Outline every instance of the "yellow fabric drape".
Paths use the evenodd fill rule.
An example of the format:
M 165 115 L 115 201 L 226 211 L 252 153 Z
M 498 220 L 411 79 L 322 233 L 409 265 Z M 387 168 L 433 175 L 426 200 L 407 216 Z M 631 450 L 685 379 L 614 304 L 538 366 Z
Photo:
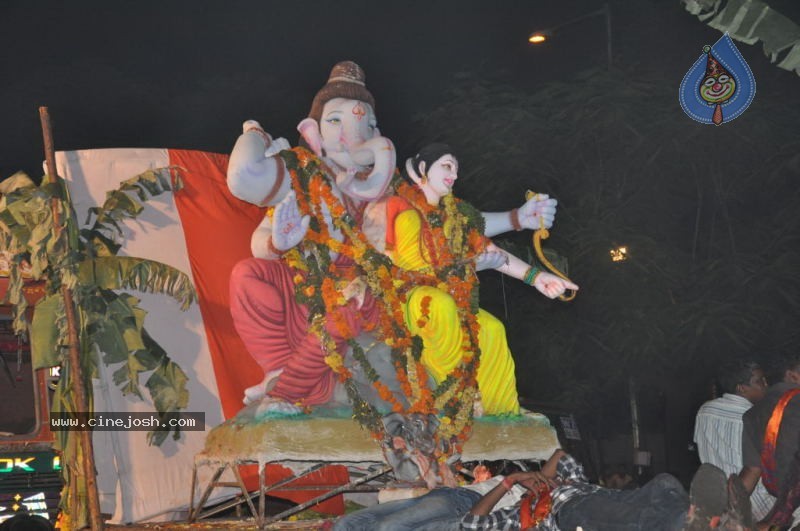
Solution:
M 407 326 L 412 333 L 420 336 L 423 341 L 422 362 L 436 381 L 440 383 L 461 361 L 462 330 L 454 299 L 447 293 L 435 287 L 419 286 L 409 292 L 404 308 Z M 514 362 L 507 344 L 504 326 L 496 317 L 483 310 L 478 311 L 478 321 L 480 325 L 479 343 L 481 354 L 477 380 L 485 413 L 491 415 L 520 413 L 514 371 Z M 394 226 L 396 245 L 391 257 L 395 264 L 405 269 L 419 271 L 430 267 L 428 260 L 428 250 L 423 247 L 421 233 L 422 221 L 418 211 L 411 209 L 403 212 L 396 217 Z M 423 317 L 422 300 L 427 296 L 431 297 L 427 323 L 421 329 L 417 323 Z

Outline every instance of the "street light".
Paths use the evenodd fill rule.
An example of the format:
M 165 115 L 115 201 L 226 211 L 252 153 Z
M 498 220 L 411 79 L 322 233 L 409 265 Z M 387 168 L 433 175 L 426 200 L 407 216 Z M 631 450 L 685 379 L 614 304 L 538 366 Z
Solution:
M 603 8 L 574 18 L 550 28 L 539 30 L 534 32 L 528 37 L 528 41 L 533 44 L 541 44 L 548 41 L 554 37 L 557 31 L 565 27 L 592 17 L 601 15 L 605 16 L 606 22 L 607 44 L 608 68 L 610 70 L 612 66 L 612 47 L 611 24 L 611 16 L 610 7 L 607 2 Z
M 612 262 L 622 262 L 628 259 L 628 251 L 627 246 L 619 246 L 609 251 L 611 258 Z
M 539 32 L 532 34 L 529 38 L 529 42 L 535 44 L 539 44 L 544 42 L 548 40 L 552 35 L 548 33 L 543 32 Z

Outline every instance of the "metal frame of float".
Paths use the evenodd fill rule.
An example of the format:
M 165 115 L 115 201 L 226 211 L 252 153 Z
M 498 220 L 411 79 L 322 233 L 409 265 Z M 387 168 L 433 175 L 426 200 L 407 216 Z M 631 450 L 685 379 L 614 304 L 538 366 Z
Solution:
M 351 430 L 354 422 L 348 418 L 312 418 L 305 421 L 314 424 L 303 424 L 300 430 L 296 419 L 274 419 L 267 423 L 239 423 L 232 419 L 215 428 L 207 436 L 206 449 L 195 456 L 192 478 L 189 523 L 207 517 L 227 509 L 246 504 L 255 517 L 257 526 L 261 529 L 338 494 L 349 492 L 373 492 L 381 490 L 394 481 L 394 475 L 386 476 L 392 469 L 384 460 L 383 451 L 366 432 Z M 465 445 L 461 457 L 464 462 L 491 460 L 546 460 L 560 445 L 554 428 L 544 415 L 523 410 L 520 416 L 507 422 L 479 421 L 474 424 L 472 435 Z M 271 517 L 265 515 L 265 498 L 268 492 L 279 490 L 327 491 L 316 497 Z M 297 487 L 284 486 L 329 464 L 347 465 L 351 481 L 344 485 L 316 485 Z M 312 431 L 328 441 L 333 433 L 349 432 L 358 435 L 346 443 L 346 451 L 326 454 L 298 439 L 309 435 Z M 241 492 L 242 497 L 203 511 L 203 507 L 217 487 L 234 488 Z M 266 485 L 266 464 L 295 464 L 296 473 L 271 485 Z M 257 492 L 249 493 L 240 474 L 239 465 L 259 465 L 259 487 Z M 202 466 L 216 466 L 216 468 L 196 505 L 195 496 L 198 485 L 198 469 Z M 236 481 L 220 481 L 220 477 L 230 467 Z M 356 466 L 368 472 L 361 474 L 353 474 Z M 253 500 L 259 498 L 257 508 Z
M 259 467 L 259 490 L 254 492 L 248 491 L 239 471 L 239 465 L 259 465 L 257 459 L 243 458 L 230 461 L 215 460 L 199 455 L 195 460 L 193 468 L 188 520 L 189 523 L 209 517 L 239 505 L 247 504 L 259 529 L 298 513 L 316 504 L 340 494 L 352 492 L 376 492 L 386 485 L 387 481 L 379 481 L 393 469 L 384 462 L 373 461 L 365 462 L 358 462 L 359 467 L 368 469 L 366 473 L 343 485 L 313 485 L 298 487 L 285 487 L 289 484 L 328 465 L 339 464 L 346 466 L 354 462 L 312 461 L 290 461 L 294 464 L 300 463 L 308 466 L 292 476 L 270 485 L 266 484 L 266 464 L 285 464 L 285 460 L 277 460 L 264 463 Z M 320 495 L 272 516 L 265 515 L 267 493 L 279 490 L 325 491 Z M 221 487 L 235 488 L 240 490 L 241 496 L 204 511 L 203 507 L 215 489 Z M 217 466 L 196 506 L 195 505 L 195 494 L 198 484 L 198 470 L 200 466 Z M 236 482 L 220 481 L 220 477 L 227 469 L 231 469 Z M 258 507 L 252 502 L 257 496 Z M 348 470 L 352 478 L 353 473 L 349 465 Z

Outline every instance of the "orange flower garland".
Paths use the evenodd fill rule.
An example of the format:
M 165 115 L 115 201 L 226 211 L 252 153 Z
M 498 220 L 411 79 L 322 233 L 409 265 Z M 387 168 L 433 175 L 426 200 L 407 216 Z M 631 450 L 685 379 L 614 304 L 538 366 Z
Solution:
M 430 317 L 430 304 L 433 297 L 426 295 L 422 299 L 420 303 L 421 314 L 421 318 L 418 320 L 417 324 L 420 328 L 424 328 Z
M 476 376 L 479 359 L 477 309 L 477 276 L 473 265 L 475 257 L 486 248 L 481 224 L 466 206 L 451 196 L 445 198 L 444 209 L 427 204 L 419 191 L 407 183 L 399 184 L 395 189 L 419 211 L 424 221 L 421 236 L 423 252 L 432 267 L 423 271 L 407 271 L 396 266 L 372 247 L 351 214 L 334 192 L 319 160 L 302 147 L 281 153 L 292 176 L 291 182 L 301 214 L 312 218 L 306 237 L 300 248 L 284 254 L 283 258 L 299 272 L 293 276 L 298 301 L 307 304 L 312 316 L 311 331 L 319 337 L 326 355 L 325 361 L 345 385 L 354 407 L 354 416 L 377 436 L 382 428 L 379 413 L 359 396 L 341 354 L 322 323 L 327 317 L 342 337 L 351 339 L 356 335 L 339 309 L 347 304 L 340 290 L 355 278 L 332 265 L 331 253 L 344 255 L 358 265 L 356 269 L 375 297 L 380 309 L 380 318 L 375 328 L 379 339 L 392 347 L 398 381 L 409 407 L 405 408 L 387 386 L 380 381 L 363 353 L 356 355 L 356 346 L 353 341 L 354 354 L 364 368 L 379 396 L 397 412 L 443 413 L 438 437 L 453 444 L 441 445 L 449 451 L 438 456 L 442 464 L 454 452 L 459 452 L 470 432 L 473 402 L 477 389 Z M 462 360 L 450 376 L 434 390 L 429 389 L 427 371 L 420 361 L 421 344 L 416 342 L 406 327 L 403 304 L 410 289 L 421 285 L 437 286 L 453 296 L 457 306 L 462 328 Z M 422 299 L 422 317 L 417 324 L 422 328 L 429 320 L 430 296 Z M 345 237 L 343 242 L 333 236 L 329 221 Z
M 520 507 L 520 526 L 522 530 L 534 529 L 549 516 L 552 506 L 552 498 L 550 490 L 546 485 L 543 485 L 532 492 L 523 497 Z M 533 501 L 536 500 L 535 507 Z
M 423 220 L 421 250 L 428 260 L 439 288 L 452 296 L 457 306 L 462 328 L 462 361 L 430 398 L 435 403 L 434 408 L 444 410 L 447 421 L 440 425 L 440 435 L 446 439 L 455 438 L 457 448 L 467 439 L 472 418 L 473 398 L 477 391 L 476 375 L 480 356 L 478 344 L 479 324 L 477 320 L 477 306 L 476 302 L 477 276 L 472 264 L 475 257 L 486 249 L 487 241 L 475 224 L 470 224 L 461 210 L 462 204 L 450 194 L 443 199 L 444 208 L 428 204 L 421 191 L 407 183 L 397 185 L 397 193 L 409 201 L 420 214 Z M 421 307 L 423 316 L 427 315 L 426 301 L 422 300 Z M 417 323 L 422 328 L 421 320 Z

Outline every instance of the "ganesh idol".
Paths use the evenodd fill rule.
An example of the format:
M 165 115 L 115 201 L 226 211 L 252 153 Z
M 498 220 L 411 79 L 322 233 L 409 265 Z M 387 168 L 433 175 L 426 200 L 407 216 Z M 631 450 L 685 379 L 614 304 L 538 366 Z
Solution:
M 227 180 L 230 191 L 239 199 L 267 208 L 267 213 L 250 240 L 253 257 L 240 261 L 231 273 L 230 300 L 233 322 L 248 351 L 263 370 L 263 380 L 245 390 L 244 403 L 259 402 L 259 411 L 298 412 L 300 408 L 328 403 L 337 383 L 329 352 L 346 352 L 356 337 L 372 334 L 385 312 L 385 304 L 361 278 L 359 261 L 371 256 L 391 254 L 386 242 L 395 238 L 390 199 L 394 192 L 390 185 L 396 172 L 396 155 L 393 143 L 378 132 L 374 98 L 366 87 L 364 71 L 356 64 L 347 60 L 334 66 L 326 84 L 316 93 L 308 117 L 298 124 L 302 144 L 292 149 L 284 138 L 273 138 L 255 120 L 246 121 L 230 157 Z M 482 213 L 485 236 L 490 237 L 511 230 L 550 228 L 555 217 L 556 201 L 541 194 L 509 212 Z M 491 247 L 474 259 L 484 264 L 507 258 Z M 509 413 L 519 409 L 515 399 L 492 413 Z M 547 297 L 561 294 L 568 286 L 548 284 Z

